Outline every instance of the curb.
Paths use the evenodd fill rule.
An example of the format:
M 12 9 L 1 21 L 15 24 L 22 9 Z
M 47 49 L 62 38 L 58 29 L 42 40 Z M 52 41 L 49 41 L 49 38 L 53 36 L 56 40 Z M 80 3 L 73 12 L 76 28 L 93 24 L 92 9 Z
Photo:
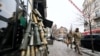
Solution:
M 100 54 L 100 52 L 96 51 L 95 50 L 93 54 L 92 51 L 92 50 L 81 47 L 82 50 L 81 51 L 86 54 L 92 56 L 99 56 Z
M 82 53 L 92 56 L 96 56 L 92 53 L 86 52 L 87 51 L 82 51 Z

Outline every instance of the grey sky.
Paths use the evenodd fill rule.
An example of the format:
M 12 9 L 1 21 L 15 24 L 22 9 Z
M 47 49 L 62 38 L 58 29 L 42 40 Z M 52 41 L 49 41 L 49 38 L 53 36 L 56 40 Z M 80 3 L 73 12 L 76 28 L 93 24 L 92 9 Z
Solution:
M 47 19 L 54 21 L 54 24 L 57 24 L 58 29 L 60 26 L 63 26 L 69 29 L 70 29 L 70 25 L 72 24 L 74 29 L 77 27 L 79 27 L 82 32 L 84 28 L 83 29 L 83 25 L 78 25 L 77 23 L 79 22 L 77 21 L 80 16 L 81 15 L 82 15 L 71 3 L 67 0 L 47 0 Z M 84 0 L 72 0 L 82 11 L 82 4 Z

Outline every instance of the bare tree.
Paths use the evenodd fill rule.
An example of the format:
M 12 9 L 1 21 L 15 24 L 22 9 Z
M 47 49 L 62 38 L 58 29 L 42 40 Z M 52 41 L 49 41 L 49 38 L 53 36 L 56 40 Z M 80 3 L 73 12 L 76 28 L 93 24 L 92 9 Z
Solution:
M 78 15 L 77 19 L 78 20 L 74 21 L 78 23 L 75 25 L 80 25 L 78 26 L 83 25 L 88 25 L 88 21 L 83 15 L 77 14 L 75 15 Z

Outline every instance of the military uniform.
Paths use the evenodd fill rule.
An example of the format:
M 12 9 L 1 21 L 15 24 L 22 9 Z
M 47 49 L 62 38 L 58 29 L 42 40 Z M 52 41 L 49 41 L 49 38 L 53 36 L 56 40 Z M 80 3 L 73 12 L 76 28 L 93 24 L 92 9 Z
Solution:
M 79 54 L 81 54 L 80 50 L 79 46 L 80 48 L 80 41 L 82 37 L 82 34 L 79 32 L 75 32 L 74 35 L 75 46 L 75 50 L 77 50 Z

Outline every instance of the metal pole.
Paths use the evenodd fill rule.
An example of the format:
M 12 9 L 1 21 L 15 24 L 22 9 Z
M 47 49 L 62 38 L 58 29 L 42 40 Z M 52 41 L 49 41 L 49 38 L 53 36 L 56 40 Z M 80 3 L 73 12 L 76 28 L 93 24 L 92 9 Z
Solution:
M 16 46 L 16 37 L 17 29 L 18 21 L 17 23 L 18 19 L 18 12 L 19 6 L 16 2 L 16 12 L 14 16 L 15 21 L 14 19 L 14 21 L 13 32 L 12 44 L 12 48 L 15 48 Z M 18 1 L 19 3 L 19 0 Z

